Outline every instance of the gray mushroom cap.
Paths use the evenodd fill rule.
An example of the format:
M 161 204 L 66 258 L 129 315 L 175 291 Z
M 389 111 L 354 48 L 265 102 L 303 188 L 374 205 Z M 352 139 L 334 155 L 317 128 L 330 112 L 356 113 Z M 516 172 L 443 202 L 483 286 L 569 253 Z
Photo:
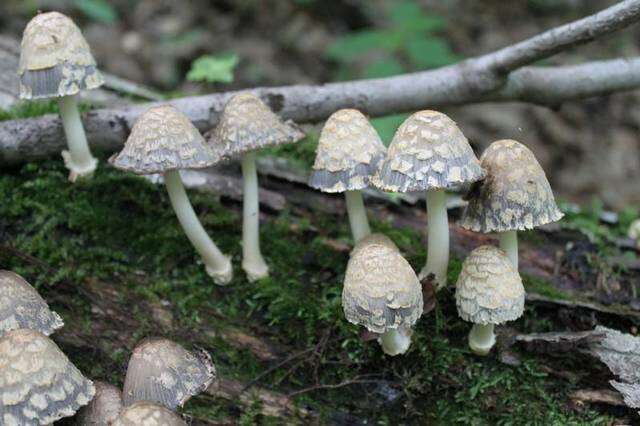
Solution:
M 368 187 L 370 178 L 375 174 L 386 153 L 386 149 L 376 131 L 367 119 L 360 111 L 353 109 L 342 109 L 332 114 L 325 124 L 321 132 L 316 153 L 316 157 L 309 180 L 309 186 L 325 192 L 343 192 L 349 190 L 358 190 Z
M 94 387 L 68 359 L 55 343 L 38 331 L 26 329 L 8 331 L 0 340 L 0 423 L 5 426 L 19 426 L 46 425 L 65 417 L 71 416 L 82 406 L 86 405 L 94 395 L 95 391 Z
M 0 337 L 7 331 L 16 329 L 25 328 L 37 330 L 48 336 L 64 325 L 62 318 L 55 312 L 50 310 L 46 302 L 30 284 L 19 275 L 11 271 L 2 270 L 0 274 Z
M 187 424 L 180 416 L 163 406 L 149 401 L 140 401 L 125 408 L 111 425 L 113 426 L 186 426 Z
M 354 256 L 364 248 L 368 247 L 371 245 L 381 245 L 388 248 L 399 252 L 399 250 L 395 243 L 387 236 L 381 233 L 374 233 L 368 235 L 359 241 L 358 243 L 351 252 L 350 256 Z
M 214 158 L 211 150 L 200 133 L 184 114 L 171 105 L 162 105 L 151 108 L 141 115 L 136 121 L 122 151 L 111 157 L 110 162 L 116 168 L 140 174 L 162 173 L 171 170 L 204 168 L 210 166 L 214 163 Z
M 94 59 L 87 43 L 79 29 L 69 17 L 57 12 L 37 14 L 27 25 L 23 34 L 20 59 L 18 72 L 20 79 L 20 99 L 33 99 L 68 96 L 76 94 L 82 90 L 96 88 L 104 84 L 104 79 L 98 70 Z
M 78 424 L 81 426 L 109 426 L 117 418 L 123 407 L 122 394 L 118 388 L 105 382 L 95 381 L 94 386 L 96 390 L 95 395 L 89 404 L 81 408 L 78 414 Z
M 402 256 L 395 245 L 390 246 L 384 239 L 377 241 L 365 238 L 357 244 L 353 251 L 347 266 L 342 296 L 343 310 L 348 321 L 354 324 L 361 325 L 373 332 L 380 333 L 403 326 L 409 327 L 415 323 L 422 314 L 423 302 L 421 285 L 414 271 L 408 263 Z
M 190 398 L 206 389 L 216 378 L 216 369 L 209 356 L 205 351 L 191 352 L 171 340 L 159 338 L 153 338 L 142 341 L 134 350 L 129 362 L 123 389 L 124 406 L 128 406 L 137 401 L 150 401 L 157 402 L 173 410 L 181 406 Z
M 467 140 L 454 121 L 444 114 L 434 111 L 427 110 L 417 112 L 406 119 L 396 132 L 388 150 L 387 157 L 380 167 L 378 173 L 372 180 L 375 186 L 389 192 L 407 192 L 440 189 L 449 189 L 472 183 L 484 178 L 485 174 Z
M 232 97 L 225 106 L 217 126 L 207 137 L 217 162 L 255 150 L 270 146 L 297 142 L 304 137 L 304 133 L 292 122 L 284 122 L 274 113 L 257 97 L 249 93 L 241 93 Z
M 499 324 L 519 318 L 522 314 L 524 309 L 525 291 L 520 277 L 505 252 L 496 247 L 486 245 L 474 249 L 464 261 L 456 286 L 456 301 L 459 315 L 463 320 L 477 324 L 485 325 L 490 324 Z
M 525 145 L 513 140 L 499 140 L 491 144 L 481 156 L 481 164 L 488 174 L 484 180 L 475 184 L 467 197 L 470 201 L 459 224 L 466 229 L 484 233 L 531 229 L 561 219 L 563 215 L 557 207 L 551 188 L 544 172 L 531 151 Z

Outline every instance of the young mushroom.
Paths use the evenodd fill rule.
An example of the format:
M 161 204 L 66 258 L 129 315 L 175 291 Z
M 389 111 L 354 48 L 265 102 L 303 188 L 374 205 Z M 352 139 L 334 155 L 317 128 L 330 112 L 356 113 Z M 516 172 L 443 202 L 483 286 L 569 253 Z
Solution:
M 0 424 L 7 426 L 25 426 L 50 424 L 62 418 L 71 416 L 81 407 L 89 403 L 95 392 L 92 382 L 85 378 L 53 341 L 38 331 L 26 329 L 8 331 L 0 340 Z
M 328 193 L 344 192 L 349 220 L 354 242 L 356 243 L 371 233 L 362 196 L 361 190 L 369 186 L 370 177 L 374 175 L 387 150 L 376 131 L 363 114 L 354 109 L 342 109 L 332 114 L 323 127 L 319 140 L 315 160 L 309 180 L 309 186 Z
M 456 286 L 456 302 L 459 316 L 466 321 L 474 323 L 468 338 L 469 347 L 475 354 L 484 356 L 488 354 L 495 343 L 494 326 L 517 319 L 522 315 L 524 309 L 525 291 L 520 276 L 503 250 L 490 246 L 482 246 L 473 250 L 464 262 Z
M 481 182 L 476 183 L 467 196 L 469 203 L 460 222 L 461 226 L 475 232 L 490 233 L 499 232 L 500 246 L 508 255 L 516 269 L 518 268 L 518 254 L 517 231 L 531 229 L 561 219 L 563 215 L 557 207 L 551 188 L 543 170 L 530 150 L 519 142 L 512 140 L 499 140 L 491 144 L 481 156 L 481 165 L 487 172 L 487 177 Z
M 48 336 L 64 326 L 62 318 L 55 312 L 50 310 L 46 302 L 30 284 L 19 275 L 11 271 L 1 270 L 0 275 L 0 337 L 7 331 L 23 328 L 36 330 Z
M 216 378 L 216 370 L 209 355 L 203 350 L 196 353 L 188 351 L 178 344 L 168 339 L 154 338 L 144 340 L 135 348 L 129 362 L 123 388 L 123 402 L 126 407 L 137 401 L 150 401 L 159 403 L 172 410 L 182 406 L 189 399 L 209 387 Z
M 77 105 L 76 95 L 82 90 L 95 89 L 103 84 L 104 80 L 97 67 L 88 45 L 79 29 L 69 17 L 57 12 L 37 14 L 27 25 L 23 34 L 18 72 L 20 80 L 20 99 L 58 98 L 60 112 L 69 150 L 61 151 L 66 167 L 70 170 L 69 179 L 73 183 L 77 178 L 90 177 L 96 169 L 98 160 L 93 157 L 89 148 Z
M 186 235 L 203 260 L 207 272 L 218 285 L 226 285 L 232 280 L 232 266 L 229 258 L 224 255 L 208 235 L 197 217 L 189 200 L 179 173 L 180 169 L 193 169 L 211 166 L 213 162 L 213 155 L 201 134 L 185 116 L 172 106 L 164 105 L 150 108 L 137 119 L 122 151 L 109 160 L 116 168 L 140 174 L 162 173 L 172 206 Z
M 421 279 L 433 273 L 437 290 L 446 285 L 449 254 L 449 232 L 445 190 L 466 185 L 483 179 L 485 174 L 467 140 L 454 121 L 440 112 L 426 110 L 413 113 L 397 130 L 389 147 L 386 159 L 373 179 L 374 184 L 385 191 L 398 192 L 426 191 L 428 234 L 427 261 L 419 275 Z
M 123 408 L 122 395 L 121 391 L 116 387 L 105 382 L 95 381 L 94 386 L 96 391 L 94 397 L 89 404 L 80 409 L 77 416 L 79 426 L 109 426 L 114 422 Z
M 627 234 L 630 239 L 634 240 L 636 247 L 640 249 L 640 219 L 636 219 L 629 226 Z
M 369 331 L 379 334 L 378 340 L 385 354 L 393 356 L 405 353 L 409 348 L 411 341 L 411 327 L 421 316 L 423 307 L 422 288 L 414 271 L 393 243 L 387 238 L 381 238 L 375 233 L 359 241 L 352 252 L 346 271 L 342 296 L 343 309 L 347 320 L 352 323 L 366 327 Z
M 261 253 L 259 238 L 259 214 L 258 181 L 256 166 L 256 151 L 264 147 L 297 142 L 305 136 L 293 123 L 281 121 L 260 99 L 249 93 L 241 93 L 232 97 L 225 106 L 217 126 L 207 138 L 218 162 L 240 155 L 244 185 L 243 196 L 243 220 L 242 237 L 243 259 L 242 266 L 251 282 L 268 276 L 268 267 Z
M 147 401 L 140 401 L 123 409 L 119 416 L 109 425 L 114 426 L 187 426 L 187 423 L 178 415 L 162 405 Z

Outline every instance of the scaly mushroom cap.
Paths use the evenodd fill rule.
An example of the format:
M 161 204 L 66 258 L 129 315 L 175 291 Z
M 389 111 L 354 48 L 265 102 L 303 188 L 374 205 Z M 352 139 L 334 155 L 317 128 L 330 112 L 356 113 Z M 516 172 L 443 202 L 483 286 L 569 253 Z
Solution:
M 79 29 L 69 17 L 57 12 L 50 12 L 37 15 L 29 22 L 24 31 L 21 46 L 21 52 L 18 73 L 20 77 L 20 99 L 32 99 L 67 96 L 76 94 L 81 90 L 97 88 L 104 83 L 104 79 L 96 67 L 96 63 L 84 38 Z
M 456 286 L 456 300 L 459 315 L 463 320 L 482 325 L 493 324 L 499 324 L 519 318 L 522 314 L 524 307 L 525 291 L 520 277 L 504 251 L 493 246 L 482 246 L 473 250 L 464 262 Z
M 363 114 L 356 109 L 342 109 L 332 114 L 322 129 L 318 144 L 315 160 L 309 181 L 309 185 L 324 192 L 343 192 L 349 190 L 359 190 L 369 186 L 369 180 L 377 171 L 379 165 L 386 153 L 386 149 L 376 131 Z
M 62 418 L 72 416 L 80 407 L 89 403 L 95 392 L 92 382 L 85 378 L 81 373 L 68 359 L 55 343 L 38 331 L 26 329 L 8 331 L 0 340 L 0 424 L 7 426 L 25 426 L 50 424 Z
M 207 137 L 217 162 L 255 150 L 270 146 L 297 142 L 304 137 L 304 133 L 291 122 L 284 122 L 275 114 L 257 97 L 249 93 L 241 93 L 232 97 L 225 106 L 217 126 Z
M 368 235 L 359 241 L 350 254 L 351 257 L 361 251 L 362 249 L 371 245 L 381 245 L 399 252 L 398 248 L 395 244 L 389 237 L 384 234 L 378 233 L 374 233 Z
M 177 407 L 182 406 L 188 399 L 206 389 L 216 378 L 216 371 L 209 355 L 203 351 L 194 354 L 173 341 L 166 339 L 155 338 L 145 340 L 135 348 L 129 362 L 123 389 L 124 406 L 128 406 L 137 401 L 151 401 L 160 403 L 173 410 Z
M 421 286 L 415 273 L 409 264 L 402 256 L 395 245 L 389 245 L 387 241 L 372 241 L 366 238 L 357 244 L 353 251 L 347 266 L 342 296 L 342 302 L 345 315 L 349 322 L 366 327 L 370 331 L 380 333 L 403 326 L 411 327 L 422 314 L 423 303 Z
M 51 311 L 46 302 L 28 282 L 14 272 L 2 270 L 0 274 L 0 338 L 6 331 L 23 328 L 37 330 L 48 336 L 64 325 L 62 318 L 55 312 Z
M 389 147 L 386 158 L 372 182 L 381 189 L 392 192 L 406 192 L 439 189 L 447 189 L 475 182 L 484 178 L 485 174 L 467 140 L 454 121 L 444 114 L 434 111 L 425 110 L 414 113 L 397 130 Z
M 475 184 L 468 196 L 469 202 L 461 221 L 461 226 L 474 231 L 484 233 L 531 229 L 561 219 L 563 215 L 557 207 L 551 188 L 543 170 L 530 150 L 519 142 L 512 140 L 500 140 L 491 144 L 481 157 L 481 164 L 488 174 L 484 180 Z
M 88 405 L 80 409 L 78 413 L 78 422 L 80 426 L 106 426 L 111 425 L 113 421 L 117 418 L 123 407 L 122 398 L 122 394 L 119 389 L 112 385 L 104 382 L 96 381 L 94 384 L 96 391 L 94 397 Z
M 170 105 L 162 105 L 151 108 L 141 115 L 136 121 L 122 151 L 110 158 L 109 162 L 117 168 L 140 174 L 162 173 L 171 170 L 204 168 L 213 165 L 213 154 L 200 133 L 185 115 Z
M 165 407 L 158 404 L 146 401 L 140 401 L 124 409 L 111 425 L 114 426 L 186 426 L 187 424 L 182 418 Z

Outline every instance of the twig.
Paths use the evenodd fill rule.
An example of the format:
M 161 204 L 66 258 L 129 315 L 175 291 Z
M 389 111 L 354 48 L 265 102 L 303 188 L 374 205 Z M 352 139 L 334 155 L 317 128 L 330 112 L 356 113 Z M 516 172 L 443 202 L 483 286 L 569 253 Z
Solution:
M 287 395 L 290 398 L 306 393 L 318 390 L 325 389 L 334 389 L 348 386 L 356 384 L 379 383 L 384 382 L 384 380 L 366 379 L 358 379 L 361 377 L 370 376 L 368 375 L 364 375 L 360 376 L 356 376 L 356 378 L 347 380 L 336 384 L 319 384 L 305 388 L 292 392 Z

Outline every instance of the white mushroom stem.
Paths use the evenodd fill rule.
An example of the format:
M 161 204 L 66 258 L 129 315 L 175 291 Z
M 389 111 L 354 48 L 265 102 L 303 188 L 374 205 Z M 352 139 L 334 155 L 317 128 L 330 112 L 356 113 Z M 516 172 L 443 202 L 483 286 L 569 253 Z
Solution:
M 97 166 L 98 160 L 93 157 L 89 148 L 82 122 L 80 116 L 77 101 L 75 95 L 61 97 L 59 101 L 59 108 L 69 150 L 62 151 L 62 155 L 66 166 L 70 171 L 69 180 L 74 183 L 77 178 L 91 177 Z
M 269 269 L 261 254 L 259 238 L 259 211 L 258 180 L 256 168 L 255 152 L 249 152 L 243 155 L 242 162 L 242 169 L 244 186 L 243 201 L 243 227 L 242 231 L 243 257 L 242 266 L 246 273 L 248 279 L 252 282 L 268 276 Z
M 420 279 L 427 277 L 430 274 L 434 274 L 435 278 L 436 289 L 440 289 L 447 285 L 447 272 L 449 257 L 449 231 L 447 209 L 446 204 L 447 196 L 444 189 L 427 191 L 426 196 L 428 227 L 428 237 L 427 258 L 426 265 L 419 274 Z
M 412 333 L 411 329 L 404 327 L 400 327 L 395 329 L 390 329 L 379 336 L 378 341 L 382 348 L 385 354 L 392 356 L 403 354 L 407 351 L 410 346 Z
M 494 324 L 480 325 L 482 324 L 474 324 L 469 334 L 468 339 L 470 349 L 477 355 L 484 356 L 490 352 L 495 343 Z
M 215 283 L 219 285 L 226 285 L 232 280 L 232 269 L 230 259 L 222 253 L 216 245 L 210 238 L 201 224 L 189 200 L 179 173 L 177 170 L 171 170 L 164 173 L 164 179 L 171 202 L 173 208 L 186 235 L 196 250 L 201 256 L 205 265 L 207 273 L 213 278 Z
M 518 269 L 518 250 L 517 231 L 513 230 L 499 233 L 499 244 L 501 249 L 505 251 L 514 266 L 517 271 Z
M 345 191 L 346 206 L 353 238 L 355 243 L 359 242 L 363 238 L 371 234 L 370 227 L 368 221 L 361 191 L 359 190 Z

